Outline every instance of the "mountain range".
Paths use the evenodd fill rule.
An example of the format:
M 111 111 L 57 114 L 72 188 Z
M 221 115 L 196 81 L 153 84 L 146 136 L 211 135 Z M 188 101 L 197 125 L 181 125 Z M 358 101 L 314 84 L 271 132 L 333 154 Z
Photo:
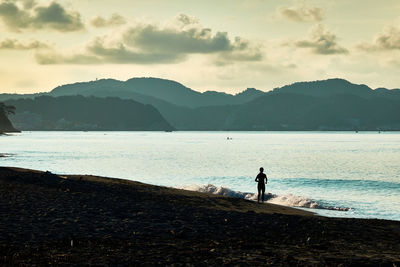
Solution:
M 124 82 L 112 79 L 105 79 L 89 82 L 77 83 L 65 85 L 57 87 L 50 92 L 50 95 L 55 96 L 73 95 L 116 96 L 126 98 L 148 98 L 150 102 L 152 97 L 179 106 L 194 108 L 205 106 L 216 105 L 243 104 L 265 93 L 255 89 L 248 89 L 237 95 L 232 95 L 220 92 L 213 91 L 209 91 L 202 93 L 193 90 L 177 82 L 169 80 L 154 78 L 133 78 Z
M 394 89 L 378 88 L 374 90 L 366 85 L 362 84 L 353 84 L 346 80 L 342 79 L 330 79 L 326 80 L 317 81 L 309 82 L 299 82 L 281 87 L 282 88 L 277 88 L 272 91 L 274 93 L 290 93 L 306 95 L 317 97 L 329 97 L 335 95 L 353 95 L 365 98 L 373 98 L 377 97 L 386 98 L 393 98 L 400 99 L 400 89 Z
M 80 95 L 86 97 L 106 98 L 110 97 L 133 100 L 143 104 L 153 106 L 172 127 L 178 130 L 400 130 L 400 89 L 391 89 L 379 88 L 374 90 L 365 85 L 354 84 L 342 79 L 332 79 L 309 82 L 300 82 L 288 85 L 266 92 L 261 91 L 253 88 L 249 88 L 236 95 L 212 91 L 200 93 L 174 81 L 155 78 L 133 78 L 126 81 L 107 79 L 69 84 L 57 87 L 48 93 L 24 95 L 1 94 L 0 100 L 15 106 L 18 113 L 10 120 L 30 121 L 20 113 L 27 112 L 45 117 L 46 112 L 40 112 L 31 105 L 24 103 L 44 95 L 54 97 L 50 101 L 55 101 L 60 97 Z M 60 121 L 66 113 L 57 113 Z M 117 122 L 120 117 L 113 117 Z M 53 109 L 57 109 L 57 105 L 53 105 Z M 43 124 L 38 129 L 44 128 Z

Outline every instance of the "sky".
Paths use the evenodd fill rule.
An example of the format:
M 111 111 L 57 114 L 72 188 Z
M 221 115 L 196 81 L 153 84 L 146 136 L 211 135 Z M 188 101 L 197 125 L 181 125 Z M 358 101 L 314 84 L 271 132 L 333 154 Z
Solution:
M 177 81 L 197 91 L 210 90 L 237 93 L 250 87 L 265 91 L 298 81 L 308 81 L 332 78 L 342 78 L 358 84 L 366 84 L 371 87 L 400 88 L 400 2 L 396 0 L 317 0 L 204 0 L 200 1 L 184 0 L 62 0 L 56 1 L 34 0 L 0 0 L 0 93 L 31 93 L 48 91 L 63 84 L 107 78 L 126 80 L 133 77 L 158 77 Z

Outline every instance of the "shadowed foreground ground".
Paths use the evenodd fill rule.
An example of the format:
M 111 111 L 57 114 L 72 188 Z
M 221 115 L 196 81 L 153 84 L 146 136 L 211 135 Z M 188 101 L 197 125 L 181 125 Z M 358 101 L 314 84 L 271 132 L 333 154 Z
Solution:
M 259 204 L 244 200 L 154 186 L 129 181 L 88 176 L 61 176 L 35 171 L 0 167 L 0 265 L 80 265 L 85 264 L 102 265 L 184 265 L 188 264 L 195 265 L 288 265 L 373 265 L 400 266 L 400 222 L 380 220 L 342 219 L 321 217 L 302 211 L 275 205 Z

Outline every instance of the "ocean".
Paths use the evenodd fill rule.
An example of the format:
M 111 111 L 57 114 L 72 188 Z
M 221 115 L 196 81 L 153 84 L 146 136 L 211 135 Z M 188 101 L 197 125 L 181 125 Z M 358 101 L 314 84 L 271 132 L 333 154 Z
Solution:
M 324 216 L 342 217 L 373 218 L 400 220 L 400 132 L 394 132 L 199 132 L 24 132 L 0 137 L 0 153 L 7 157 L 0 157 L 0 166 L 12 166 L 53 172 L 59 174 L 89 174 L 134 180 L 152 184 L 214 193 L 255 200 L 257 185 L 254 181 L 260 167 L 264 167 L 268 180 L 267 189 L 269 202 L 310 210 Z

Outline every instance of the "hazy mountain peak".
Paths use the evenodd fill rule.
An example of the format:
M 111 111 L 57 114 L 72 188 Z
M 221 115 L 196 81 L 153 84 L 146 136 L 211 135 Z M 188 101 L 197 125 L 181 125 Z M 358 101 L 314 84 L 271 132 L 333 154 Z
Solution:
M 344 79 L 338 78 L 333 78 L 331 79 L 314 81 L 302 82 L 298 82 L 278 88 L 276 88 L 272 91 L 275 93 L 292 93 L 308 95 L 319 97 L 326 97 L 339 94 L 351 94 L 363 97 L 369 96 L 373 90 L 369 87 L 363 84 L 354 84 Z
M 200 93 L 189 88 L 178 82 L 172 80 L 159 78 L 149 77 L 135 77 L 137 78 L 132 78 L 125 81 L 125 85 L 126 84 L 130 87 L 135 87 L 136 92 L 150 91 L 154 90 L 158 92 L 158 91 L 162 90 L 163 91 L 167 90 L 171 91 L 172 95 L 175 91 L 182 93 L 182 92 L 186 93 L 188 92 L 195 93 L 199 94 Z
M 249 94 L 261 94 L 266 93 L 262 91 L 254 88 L 246 88 L 246 89 L 234 95 L 237 96 Z
M 102 79 L 98 79 L 90 81 L 75 82 L 75 83 L 66 84 L 58 86 L 57 87 L 52 90 L 54 90 L 58 88 L 74 86 L 80 85 L 97 84 L 109 84 L 120 83 L 121 81 L 114 79 L 108 78 L 104 78 Z
M 94 90 L 98 90 L 98 88 L 109 88 L 118 87 L 121 83 L 121 81 L 113 79 L 98 79 L 98 80 L 83 82 L 79 82 L 58 86 L 48 93 L 53 96 L 72 95 L 85 95 L 89 94 L 90 91 Z
M 166 84 L 170 84 L 177 85 L 185 87 L 184 85 L 176 81 L 168 79 L 153 77 L 134 77 L 125 81 L 126 83 L 139 82 L 158 82 Z

